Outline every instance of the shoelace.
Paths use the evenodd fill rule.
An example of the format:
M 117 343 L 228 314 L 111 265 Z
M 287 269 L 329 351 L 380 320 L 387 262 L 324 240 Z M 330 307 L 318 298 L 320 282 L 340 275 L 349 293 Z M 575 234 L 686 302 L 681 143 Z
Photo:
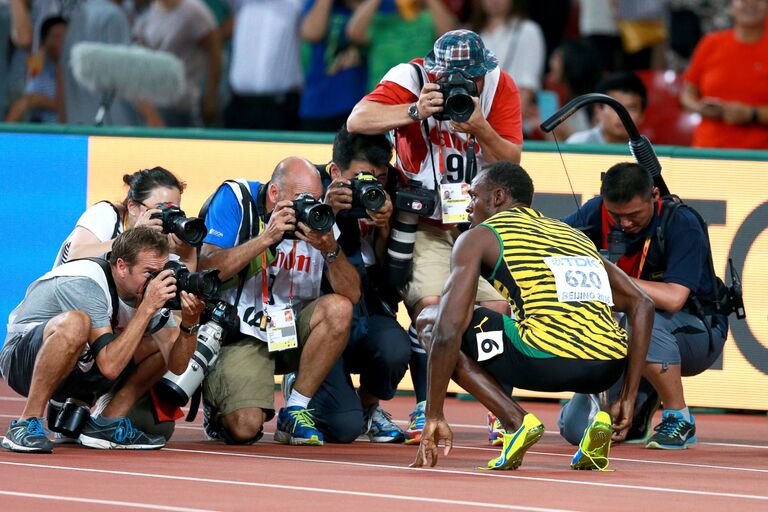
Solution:
M 673 416 L 668 416 L 662 419 L 662 423 L 653 429 L 663 435 L 670 436 L 674 436 L 679 435 L 684 422 L 684 420 L 677 418 Z
M 27 420 L 27 431 L 31 434 L 37 436 L 46 436 L 50 432 L 44 428 L 41 418 L 34 417 Z
M 294 423 L 292 431 L 294 431 L 298 425 L 304 426 L 310 428 L 315 428 L 315 424 L 312 415 L 312 409 L 298 409 L 300 410 L 289 411 L 289 413 L 294 420 Z
M 371 415 L 371 423 L 376 425 L 380 430 L 384 431 L 399 430 L 399 428 L 392 422 L 391 418 L 392 418 L 391 414 L 380 407 L 376 407 Z
M 410 423 L 409 428 L 410 430 L 419 429 L 423 429 L 424 424 L 425 420 L 424 410 L 418 407 L 409 415 Z

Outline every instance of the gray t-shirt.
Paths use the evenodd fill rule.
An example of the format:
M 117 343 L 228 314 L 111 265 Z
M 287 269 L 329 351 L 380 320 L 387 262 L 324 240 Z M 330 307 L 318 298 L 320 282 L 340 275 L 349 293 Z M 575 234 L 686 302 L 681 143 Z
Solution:
M 150 48 L 171 53 L 180 59 L 184 63 L 186 86 L 185 91 L 172 107 L 193 112 L 200 100 L 201 86 L 205 78 L 206 66 L 206 54 L 199 44 L 202 38 L 216 28 L 215 20 L 209 8 L 200 0 L 183 0 L 174 8 L 169 10 L 161 2 L 155 1 L 148 10 L 137 19 L 133 29 L 134 37 L 142 44 Z
M 585 144 L 592 144 L 599 145 L 606 144 L 602 132 L 602 127 L 598 125 L 590 129 L 573 133 L 566 141 L 566 143 Z

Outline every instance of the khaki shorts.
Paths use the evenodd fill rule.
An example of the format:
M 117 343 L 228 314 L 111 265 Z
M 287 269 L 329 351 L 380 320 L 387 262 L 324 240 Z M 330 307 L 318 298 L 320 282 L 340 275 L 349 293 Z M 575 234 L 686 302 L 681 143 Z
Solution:
M 450 269 L 451 253 L 458 233 L 456 229 L 446 230 L 431 224 L 420 222 L 417 229 L 413 257 L 413 272 L 410 280 L 404 288 L 404 303 L 409 310 L 425 297 L 441 295 L 444 286 L 450 275 Z M 479 278 L 476 302 L 497 301 L 506 301 L 485 279 Z
M 270 354 L 266 342 L 250 337 L 246 337 L 240 340 L 222 347 L 218 359 L 205 380 L 203 390 L 206 401 L 216 410 L 217 415 L 227 415 L 237 410 L 247 408 L 259 408 L 265 410 L 269 419 L 274 410 L 274 375 L 289 373 L 298 370 L 301 351 L 297 349 L 283 351 Z M 310 320 L 317 302 L 316 300 L 304 306 L 297 318 L 297 330 L 300 347 L 306 342 L 310 332 Z

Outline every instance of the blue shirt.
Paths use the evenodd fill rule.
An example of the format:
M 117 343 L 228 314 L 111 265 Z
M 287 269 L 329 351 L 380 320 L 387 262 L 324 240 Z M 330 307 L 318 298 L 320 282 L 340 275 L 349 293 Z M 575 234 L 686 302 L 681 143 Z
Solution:
M 685 208 L 678 208 L 669 220 L 665 237 L 665 249 L 664 258 L 666 265 L 662 281 L 668 283 L 675 283 L 686 287 L 693 293 L 709 293 L 713 288 L 712 276 L 708 269 L 710 249 L 707 238 L 694 214 Z M 585 233 L 600 249 L 602 245 L 602 197 L 598 196 L 585 203 L 578 211 L 561 220 L 572 227 L 583 228 Z M 656 212 L 648 227 L 638 235 L 628 238 L 626 254 L 630 256 L 641 250 L 647 237 L 653 236 L 659 221 L 659 215 Z
M 360 63 L 329 75 L 328 71 L 337 59 L 353 48 L 346 35 L 346 26 L 353 12 L 345 6 L 335 4 L 330 14 L 326 34 L 322 41 L 309 44 L 309 62 L 305 75 L 305 84 L 300 107 L 300 117 L 304 119 L 319 119 L 348 114 L 359 100 L 366 94 L 367 76 L 367 65 L 363 57 Z M 315 0 L 306 0 L 303 16 L 307 15 L 315 3 Z
M 236 246 L 242 217 L 242 205 L 230 187 L 225 184 L 216 192 L 209 206 L 205 221 L 208 233 L 203 242 L 227 249 Z M 261 188 L 262 184 L 256 181 L 248 181 L 249 188 L 254 202 Z M 253 219 L 253 222 L 258 222 L 258 219 Z

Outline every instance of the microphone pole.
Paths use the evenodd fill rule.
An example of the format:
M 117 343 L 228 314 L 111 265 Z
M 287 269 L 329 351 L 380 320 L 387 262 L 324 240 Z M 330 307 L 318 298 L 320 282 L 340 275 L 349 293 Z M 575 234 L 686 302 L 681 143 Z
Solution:
M 595 103 L 607 105 L 616 112 L 629 136 L 629 145 L 630 151 L 637 163 L 650 172 L 655 185 L 659 190 L 661 196 L 670 195 L 670 191 L 661 174 L 661 165 L 650 141 L 638 131 L 637 127 L 624 106 L 613 98 L 604 94 L 590 93 L 576 97 L 543 122 L 539 127 L 546 133 L 550 132 L 581 108 Z

